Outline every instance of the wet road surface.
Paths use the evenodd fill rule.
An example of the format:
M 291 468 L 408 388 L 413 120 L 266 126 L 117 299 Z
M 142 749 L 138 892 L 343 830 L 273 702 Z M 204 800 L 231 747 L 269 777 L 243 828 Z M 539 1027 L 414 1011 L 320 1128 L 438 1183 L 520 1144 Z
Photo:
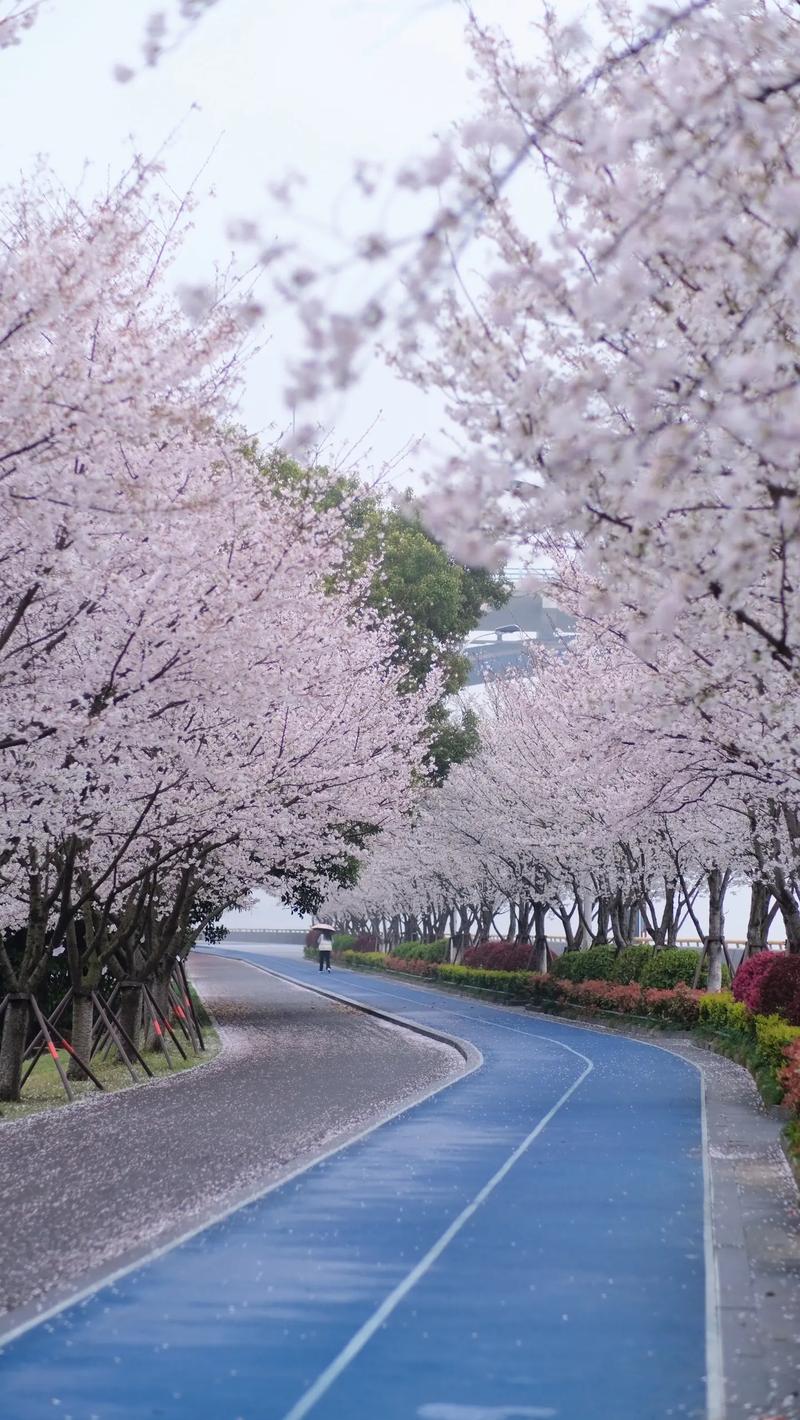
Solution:
M 8 1413 L 19 1420 L 55 1415 L 79 1420 L 129 1420 L 166 1415 L 181 1420 L 413 1420 L 513 1420 L 517 1417 L 557 1417 L 561 1420 L 648 1420 L 705 1414 L 704 1194 L 699 1073 L 684 1061 L 642 1043 L 586 1032 L 395 982 L 349 974 L 325 979 L 325 986 L 471 1040 L 484 1056 L 482 1067 L 241 1209 L 9 1344 L 0 1363 L 0 1383 Z M 311 963 L 275 960 L 277 970 L 316 985 Z
M 50 1300 L 56 1291 L 81 1282 L 89 1268 L 105 1270 L 137 1249 L 150 1248 L 287 1172 L 339 1139 L 352 1134 L 464 1067 L 454 1052 L 298 989 L 239 962 L 197 954 L 192 960 L 192 977 L 221 1027 L 225 1049 L 215 1061 L 180 1076 L 107 1096 L 90 1097 L 76 1105 L 0 1126 L 0 1314 Z

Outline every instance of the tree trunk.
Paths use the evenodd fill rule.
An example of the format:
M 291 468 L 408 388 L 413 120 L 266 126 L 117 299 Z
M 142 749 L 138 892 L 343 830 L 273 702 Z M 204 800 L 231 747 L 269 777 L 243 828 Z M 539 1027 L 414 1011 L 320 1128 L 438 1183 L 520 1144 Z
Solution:
M 517 937 L 517 905 L 515 899 L 509 899 L 509 913 L 508 940 L 513 942 Z
M 766 884 L 759 880 L 754 880 L 751 884 L 750 906 L 746 938 L 746 945 L 742 960 L 746 960 L 751 955 L 766 948 L 767 944 L 769 900 L 770 894 Z
M 142 991 L 141 985 L 137 983 L 130 983 L 123 986 L 120 991 L 118 1014 L 121 1024 L 126 1033 L 137 1049 L 141 1049 Z
M 90 994 L 74 992 L 72 1002 L 71 1044 L 74 1050 L 84 1061 L 88 1062 L 91 1052 L 93 1023 L 94 1017 L 93 1002 Z M 68 1078 L 76 1080 L 89 1078 L 86 1073 L 74 1058 L 70 1056 L 67 1072 Z
M 613 942 L 618 952 L 628 945 L 624 929 L 624 908 L 621 900 L 621 896 L 618 892 L 609 904 L 609 916 L 612 932 Z
M 592 945 L 608 945 L 609 914 L 608 903 L 606 897 L 600 896 L 597 903 L 597 921 L 594 935 Z
M 793 894 L 787 885 L 782 869 L 776 868 L 773 873 L 772 888 L 773 895 L 778 904 L 785 925 L 787 949 L 788 953 L 793 954 L 800 953 L 800 912 Z
M 715 867 L 708 875 L 709 903 L 709 926 L 707 942 L 708 977 L 707 991 L 712 992 L 719 992 L 722 987 L 723 946 L 724 942 L 724 897 L 725 887 L 721 870 Z
M 538 973 L 545 973 L 548 969 L 548 946 L 545 923 L 547 906 L 543 901 L 533 901 L 534 933 L 533 970 Z
M 8 1001 L 3 1018 L 2 1040 L 0 1044 L 0 1100 L 17 1101 L 20 1097 L 21 1079 L 24 1053 L 27 1040 L 27 1033 L 29 1014 L 28 998 L 12 998 Z
M 173 967 L 173 960 L 172 956 L 161 963 L 157 968 L 151 980 L 147 983 L 152 997 L 161 1013 L 169 1020 L 169 984 Z M 151 1015 L 148 1010 L 148 1027 L 146 1045 L 148 1049 L 158 1051 L 162 1050 L 162 1036 L 155 1031 Z
M 526 945 L 530 944 L 531 906 L 530 900 L 526 897 L 520 899 L 519 906 L 516 939 L 517 944 Z

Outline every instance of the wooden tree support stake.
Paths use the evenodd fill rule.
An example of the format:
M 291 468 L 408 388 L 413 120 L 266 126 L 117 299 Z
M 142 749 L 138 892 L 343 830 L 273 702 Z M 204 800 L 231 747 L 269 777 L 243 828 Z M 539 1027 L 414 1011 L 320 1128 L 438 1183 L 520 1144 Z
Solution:
M 32 1072 L 41 1055 L 47 1047 L 47 1042 L 41 1029 L 28 1047 L 26 1054 L 33 1050 L 36 1052 L 21 1081 L 20 1089 L 22 1088 Z M 48 1018 L 51 1030 L 60 1018 L 73 996 L 73 991 L 71 987 Z
M 107 1002 L 103 1003 L 97 994 L 95 998 L 100 1017 L 107 1016 L 118 1032 L 120 1036 L 143 1069 L 148 1077 L 153 1078 L 155 1074 L 126 1031 L 117 1015 L 113 1010 L 110 1003 L 114 998 L 117 988 Z M 106 1025 L 106 1031 L 111 1037 L 111 1032 Z
M 184 1005 L 182 990 L 173 973 L 168 986 L 168 996 L 174 1017 L 177 1021 L 187 1041 L 195 1055 L 199 1054 L 199 1049 L 190 1014 Z
M 138 1078 L 135 1073 L 127 1052 L 121 1038 L 118 1034 L 105 1012 L 102 1001 L 97 993 L 93 991 L 91 995 L 92 1002 L 110 1037 L 113 1038 L 120 1056 L 126 1067 L 134 1083 L 138 1083 Z
M 167 1017 L 160 1007 L 150 991 L 148 986 L 144 983 L 144 989 L 146 996 L 150 1003 L 151 1011 L 155 1012 L 154 1025 L 156 1016 L 163 1027 L 168 1033 L 176 1048 L 184 1060 L 188 1060 L 188 1057 L 177 1035 Z M 162 1043 L 165 1043 L 164 1038 L 162 1033 Z
M 205 1044 L 195 1006 L 188 981 L 184 960 L 178 959 L 177 966 L 179 976 L 182 984 L 184 999 L 191 1016 L 197 1036 L 201 1051 L 205 1051 Z
M 73 1096 L 58 1056 L 58 1052 L 53 1043 L 53 1034 L 61 1042 L 62 1046 L 91 1080 L 99 1091 L 104 1092 L 105 1088 L 102 1083 L 87 1064 L 73 1048 L 70 1042 L 52 1024 L 46 1021 L 33 994 L 29 999 L 42 1031 L 46 1035 L 49 1052 L 54 1060 L 67 1092 L 68 1098 L 72 1100 Z

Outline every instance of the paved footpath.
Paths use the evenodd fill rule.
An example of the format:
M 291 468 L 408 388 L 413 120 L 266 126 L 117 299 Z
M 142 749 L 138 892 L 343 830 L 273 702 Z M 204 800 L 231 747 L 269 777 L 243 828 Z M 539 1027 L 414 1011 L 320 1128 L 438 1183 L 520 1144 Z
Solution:
M 36 1309 L 88 1280 L 87 1267 L 99 1274 L 219 1213 L 342 1139 L 381 1119 L 403 1100 L 414 1099 L 462 1070 L 464 1062 L 452 1050 L 435 1046 L 236 961 L 207 955 L 192 958 L 192 975 L 221 1027 L 225 1050 L 215 1060 L 184 1074 L 118 1093 L 88 1097 L 72 1106 L 0 1126 L 0 1332 L 14 1323 L 2 1314 Z M 0 1416 L 5 1417 L 0 1362 Z
M 721 1415 L 717 1378 L 719 1359 L 707 1281 L 700 1075 L 684 1060 L 645 1044 L 520 1015 L 397 982 L 333 973 L 324 986 L 469 1040 L 483 1054 L 483 1066 L 224 1218 L 9 1343 L 2 1359 L 3 1413 L 20 1420 L 140 1420 L 161 1415 L 176 1420 L 497 1420 L 654 1420 Z M 278 970 L 314 986 L 318 979 L 308 963 L 276 960 Z

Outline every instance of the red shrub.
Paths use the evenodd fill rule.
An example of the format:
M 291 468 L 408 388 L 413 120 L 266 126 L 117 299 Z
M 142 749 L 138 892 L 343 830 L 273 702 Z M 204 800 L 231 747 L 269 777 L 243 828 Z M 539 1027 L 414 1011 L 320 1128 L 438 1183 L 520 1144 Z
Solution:
M 643 1013 L 690 1027 L 700 1021 L 700 1001 L 705 993 L 691 989 L 680 982 L 674 989 L 644 988 L 642 992 Z
M 734 977 L 733 990 L 734 998 L 742 1002 L 755 1014 L 780 1014 L 792 1024 L 800 1025 L 800 957 L 781 954 L 765 950 L 755 954 L 742 965 Z
M 588 1008 L 616 1011 L 627 1013 L 640 1013 L 642 1008 L 641 989 L 637 984 L 621 984 L 598 980 L 579 983 L 570 983 L 572 990 L 570 994 L 575 1003 Z
M 800 1040 L 796 1040 L 784 1049 L 784 1053 L 787 1063 L 778 1073 L 778 1078 L 783 1090 L 783 1103 L 789 1106 L 796 1114 L 800 1115 Z
M 362 932 L 357 935 L 351 949 L 361 952 L 376 952 L 380 949 L 378 939 L 372 934 Z
M 765 972 L 769 971 L 777 955 L 767 950 L 752 955 L 739 968 L 735 974 L 732 985 L 732 992 L 734 999 L 742 1002 L 752 1011 L 758 1011 L 757 1001 L 759 996 L 761 979 Z
M 410 959 L 396 958 L 389 954 L 383 958 L 383 964 L 386 969 L 407 974 L 414 974 L 424 976 L 430 976 L 436 973 L 430 962 L 414 958 Z
M 487 940 L 467 949 L 464 954 L 463 965 L 470 967 L 495 970 L 525 971 L 531 967 L 533 959 L 533 948 L 529 945 L 520 945 L 504 940 Z
M 599 1011 L 610 1011 L 634 1015 L 651 1016 L 685 1026 L 691 1026 L 699 1020 L 699 1003 L 704 993 L 691 990 L 683 984 L 671 989 L 643 988 L 637 983 L 624 984 L 605 981 L 574 982 L 550 976 L 532 974 L 527 977 L 532 1003 L 548 1001 L 573 1005 L 590 1015 Z

